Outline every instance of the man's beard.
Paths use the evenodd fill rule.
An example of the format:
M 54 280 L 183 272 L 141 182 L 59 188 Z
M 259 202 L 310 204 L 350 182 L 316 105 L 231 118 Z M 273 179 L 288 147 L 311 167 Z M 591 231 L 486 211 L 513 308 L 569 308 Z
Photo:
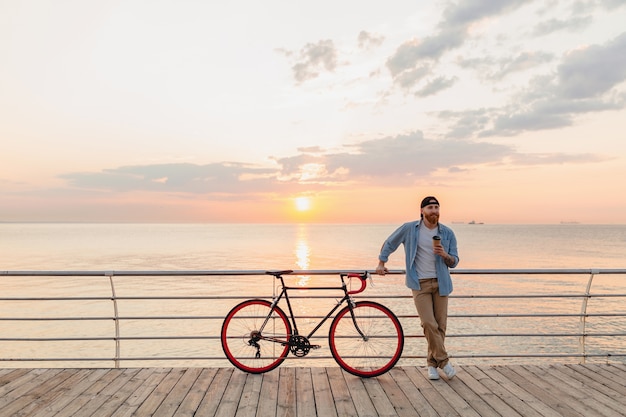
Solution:
M 434 224 L 438 223 L 439 215 L 437 214 L 429 214 L 431 215 L 426 215 L 425 217 L 428 221 L 429 223 Z

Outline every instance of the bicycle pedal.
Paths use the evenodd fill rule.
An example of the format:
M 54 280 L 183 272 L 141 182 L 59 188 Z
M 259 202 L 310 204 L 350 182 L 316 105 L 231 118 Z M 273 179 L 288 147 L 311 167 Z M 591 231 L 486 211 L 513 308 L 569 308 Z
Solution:
M 310 348 L 313 349 L 317 349 L 321 348 L 321 345 L 310 345 Z

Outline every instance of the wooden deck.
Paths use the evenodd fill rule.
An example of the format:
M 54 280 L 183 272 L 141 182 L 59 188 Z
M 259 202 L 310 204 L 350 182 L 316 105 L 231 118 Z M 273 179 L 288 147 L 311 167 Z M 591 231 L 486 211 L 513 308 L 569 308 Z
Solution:
M 458 374 L 453 380 L 428 381 L 423 367 L 398 367 L 378 378 L 361 379 L 341 371 L 339 367 L 311 368 L 282 367 L 264 375 L 248 375 L 232 368 L 154 368 L 132 369 L 0 369 L 0 416 L 261 416 L 464 416 L 585 416 L 626 416 L 626 365 L 621 364 L 599 365 L 563 365 L 457 366 Z

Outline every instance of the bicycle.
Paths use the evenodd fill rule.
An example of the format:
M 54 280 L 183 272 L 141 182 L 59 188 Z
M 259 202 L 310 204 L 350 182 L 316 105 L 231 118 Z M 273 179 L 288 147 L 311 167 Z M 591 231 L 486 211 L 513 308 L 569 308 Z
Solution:
M 304 357 L 313 349 L 319 349 L 321 345 L 312 345 L 309 340 L 320 328 L 345 302 L 346 305 L 332 318 L 328 338 L 332 356 L 341 368 L 354 375 L 365 378 L 378 376 L 390 370 L 397 362 L 402 354 L 404 343 L 404 333 L 400 322 L 395 314 L 382 304 L 370 301 L 354 301 L 352 295 L 365 291 L 369 273 L 340 273 L 341 287 L 290 287 L 285 285 L 283 276 L 292 273 L 292 269 L 281 271 L 266 271 L 267 275 L 272 275 L 280 282 L 281 292 L 270 301 L 262 299 L 252 299 L 244 301 L 232 308 L 224 320 L 221 331 L 221 340 L 223 351 L 230 362 L 240 370 L 250 373 L 265 373 L 281 365 L 290 352 L 297 357 Z M 342 290 L 344 295 L 337 303 L 306 336 L 300 334 L 293 311 L 288 291 L 301 289 Z M 360 279 L 361 288 L 354 290 L 348 289 L 345 279 Z M 288 309 L 289 317 L 278 304 L 284 297 Z

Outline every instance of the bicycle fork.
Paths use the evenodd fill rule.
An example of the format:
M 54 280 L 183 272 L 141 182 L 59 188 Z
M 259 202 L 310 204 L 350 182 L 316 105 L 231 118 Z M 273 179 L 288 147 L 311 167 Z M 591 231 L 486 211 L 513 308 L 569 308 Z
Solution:
M 354 312 L 354 307 L 356 303 L 351 298 L 348 300 L 348 304 L 352 321 L 355 327 L 355 328 L 364 341 L 367 342 L 369 339 L 369 337 L 365 335 L 358 325 Z

